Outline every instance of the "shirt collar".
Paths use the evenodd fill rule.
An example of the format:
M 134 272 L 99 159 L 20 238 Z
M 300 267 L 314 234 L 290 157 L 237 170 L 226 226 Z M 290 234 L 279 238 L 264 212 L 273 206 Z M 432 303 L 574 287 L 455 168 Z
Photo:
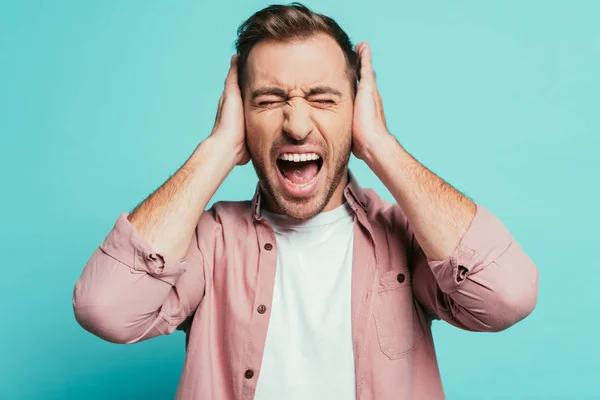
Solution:
M 366 211 L 366 199 L 364 190 L 358 183 L 353 173 L 348 168 L 348 182 L 343 192 L 345 199 L 355 213 L 359 210 Z M 261 207 L 261 196 L 260 183 L 257 185 L 253 199 L 251 208 L 254 220 L 259 220 L 262 218 L 260 213 Z

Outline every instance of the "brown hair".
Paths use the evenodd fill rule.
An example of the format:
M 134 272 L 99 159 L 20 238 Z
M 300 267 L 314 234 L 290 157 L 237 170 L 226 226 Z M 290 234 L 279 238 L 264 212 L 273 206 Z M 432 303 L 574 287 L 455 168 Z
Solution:
M 346 58 L 348 74 L 355 92 L 359 71 L 359 58 L 353 47 L 349 37 L 333 19 L 327 16 L 315 13 L 301 3 L 295 2 L 288 5 L 271 5 L 257 12 L 240 25 L 237 32 L 238 37 L 235 43 L 236 51 L 239 56 L 238 63 L 238 77 L 241 88 L 243 87 L 245 75 L 245 69 L 250 50 L 259 42 L 265 40 L 273 40 L 283 42 L 306 39 L 314 35 L 321 33 L 329 35 L 339 44 Z

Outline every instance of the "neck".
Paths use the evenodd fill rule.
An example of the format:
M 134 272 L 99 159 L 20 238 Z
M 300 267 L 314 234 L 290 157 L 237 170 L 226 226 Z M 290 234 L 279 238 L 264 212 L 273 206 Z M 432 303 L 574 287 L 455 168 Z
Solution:
M 348 169 L 346 168 L 344 172 L 343 176 L 329 201 L 323 210 L 323 212 L 330 211 L 342 205 L 345 201 L 343 192 L 349 181 L 348 174 Z

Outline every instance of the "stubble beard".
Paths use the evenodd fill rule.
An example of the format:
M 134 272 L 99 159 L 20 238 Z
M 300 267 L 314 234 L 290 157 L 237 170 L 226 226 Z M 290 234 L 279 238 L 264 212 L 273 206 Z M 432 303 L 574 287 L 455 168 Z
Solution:
M 277 186 L 277 180 L 276 171 L 272 174 L 268 174 L 262 158 L 256 157 L 250 152 L 252 163 L 259 180 L 260 187 L 264 195 L 268 196 L 272 203 L 276 208 L 275 212 L 285 215 L 298 220 L 304 220 L 309 219 L 319 214 L 325 209 L 346 173 L 351 153 L 352 142 L 350 137 L 341 150 L 334 161 L 333 174 L 326 178 L 325 189 L 320 193 L 309 199 L 300 199 L 287 197 Z M 302 206 L 308 201 L 312 203 L 316 196 L 318 199 L 314 207 L 308 208 Z M 278 168 L 275 164 L 274 168 Z

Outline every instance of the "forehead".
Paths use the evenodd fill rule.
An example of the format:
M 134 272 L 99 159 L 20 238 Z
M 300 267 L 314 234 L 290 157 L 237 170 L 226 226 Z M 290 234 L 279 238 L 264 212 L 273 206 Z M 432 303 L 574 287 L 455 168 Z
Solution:
M 264 41 L 259 43 L 253 47 L 249 55 L 246 67 L 247 75 L 247 87 L 251 90 L 267 85 L 276 85 L 288 90 L 304 88 L 320 84 L 334 87 L 343 92 L 346 87 L 350 88 L 344 53 L 334 39 L 324 34 L 320 34 L 306 39 L 288 42 Z

